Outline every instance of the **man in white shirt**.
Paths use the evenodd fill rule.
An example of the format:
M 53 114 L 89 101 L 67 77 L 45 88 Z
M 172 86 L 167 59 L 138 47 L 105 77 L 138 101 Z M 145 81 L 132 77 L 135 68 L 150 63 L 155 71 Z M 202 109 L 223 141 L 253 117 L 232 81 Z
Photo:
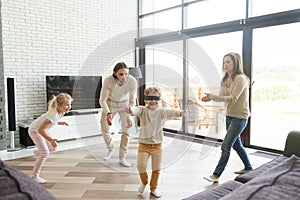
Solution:
M 112 119 L 115 114 L 119 112 L 121 123 L 122 129 L 122 133 L 119 150 L 119 161 L 123 166 L 128 167 L 132 166 L 130 162 L 126 161 L 127 151 L 129 140 L 128 128 L 132 125 L 128 114 L 124 110 L 124 106 L 134 107 L 137 91 L 137 83 L 136 79 L 129 74 L 129 70 L 127 66 L 124 62 L 119 62 L 114 67 L 112 76 L 107 77 L 104 81 L 101 90 L 99 103 L 100 103 L 102 110 L 101 123 L 101 127 L 105 143 L 108 151 L 103 160 L 109 160 L 113 153 L 114 149 L 114 145 L 111 136 L 109 132 L 109 128 L 112 124 Z

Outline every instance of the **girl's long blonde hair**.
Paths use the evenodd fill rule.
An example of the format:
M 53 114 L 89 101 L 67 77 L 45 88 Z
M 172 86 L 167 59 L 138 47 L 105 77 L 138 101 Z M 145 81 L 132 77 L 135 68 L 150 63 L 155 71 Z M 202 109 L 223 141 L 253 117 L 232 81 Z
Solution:
M 49 101 L 48 106 L 48 112 L 53 112 L 57 111 L 57 107 L 60 105 L 61 105 L 70 101 L 73 101 L 72 96 L 67 93 L 61 93 L 56 96 L 52 96 L 54 97 Z

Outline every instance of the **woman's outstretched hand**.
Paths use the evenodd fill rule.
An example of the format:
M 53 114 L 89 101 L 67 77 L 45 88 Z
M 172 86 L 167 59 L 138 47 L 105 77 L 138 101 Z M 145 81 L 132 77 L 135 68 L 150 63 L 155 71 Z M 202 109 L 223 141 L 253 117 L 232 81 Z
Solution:
M 213 100 L 211 98 L 211 94 L 209 93 L 205 93 L 206 96 L 202 97 L 202 101 L 207 102 Z
M 186 106 L 185 105 L 184 110 L 181 111 L 180 116 L 185 116 L 188 110 L 188 106 Z

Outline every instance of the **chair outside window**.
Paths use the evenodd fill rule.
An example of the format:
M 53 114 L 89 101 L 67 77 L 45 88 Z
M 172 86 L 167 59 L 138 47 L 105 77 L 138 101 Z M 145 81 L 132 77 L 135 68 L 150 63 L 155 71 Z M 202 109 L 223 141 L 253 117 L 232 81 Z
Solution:
M 219 110 L 217 107 L 205 105 L 202 105 L 201 102 L 192 100 L 188 100 L 187 105 L 188 113 L 187 111 L 186 119 L 187 123 L 192 123 L 193 125 L 193 133 L 196 133 L 197 129 L 201 129 L 203 125 L 206 129 L 210 126 L 215 126 L 215 132 L 218 133 L 219 131 Z M 180 107 L 182 108 L 182 99 L 178 100 Z

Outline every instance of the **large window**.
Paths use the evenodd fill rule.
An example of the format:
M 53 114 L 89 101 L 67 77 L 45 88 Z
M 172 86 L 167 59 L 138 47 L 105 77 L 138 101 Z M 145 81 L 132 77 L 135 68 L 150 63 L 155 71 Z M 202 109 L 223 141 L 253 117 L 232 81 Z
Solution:
M 168 10 L 164 12 L 155 13 L 155 14 L 148 15 L 140 19 L 140 28 L 141 26 L 140 32 L 140 36 L 145 37 L 145 36 L 159 34 L 172 31 L 176 31 L 181 29 L 181 9 L 179 8 L 173 8 L 175 9 Z
M 292 130 L 299 130 L 300 118 L 300 62 L 299 58 L 300 46 L 300 40 L 299 36 L 300 30 L 300 23 L 290 24 L 257 29 L 253 30 L 253 79 L 255 82 L 252 89 L 252 101 L 251 140 L 251 144 L 257 146 L 262 146 L 276 149 L 283 150 L 287 134 Z
M 194 125 L 186 125 L 186 121 L 182 122 L 185 133 L 223 139 L 225 132 L 223 117 L 225 113 L 221 105 L 214 103 L 205 104 L 201 99 L 205 92 L 218 93 L 221 79 L 222 59 L 225 54 L 231 52 L 239 52 L 243 58 L 244 70 L 255 84 L 250 88 L 251 116 L 242 138 L 246 146 L 271 151 L 283 149 L 288 132 L 294 129 L 299 129 L 300 111 L 299 103 L 300 97 L 300 62 L 298 58 L 300 47 L 299 35 L 300 31 L 300 0 L 294 0 L 180 0 L 168 0 L 164 1 L 154 0 L 140 0 L 139 22 L 139 37 L 137 41 L 137 48 L 146 50 L 142 55 L 139 64 L 146 66 L 146 81 L 155 83 L 163 80 L 171 82 L 165 85 L 168 89 L 164 92 L 170 105 L 175 106 L 181 105 L 175 100 L 184 97 L 183 102 L 188 104 L 188 99 L 194 99 L 200 104 L 218 110 L 219 119 L 218 128 L 214 124 L 206 126 L 198 120 L 194 120 Z M 172 80 L 173 73 L 182 75 L 184 81 L 177 79 Z M 171 53 L 165 50 L 166 45 L 178 50 Z M 200 126 L 195 126 L 196 121 L 200 123 Z
M 140 4 L 141 4 L 139 12 L 141 14 L 145 14 L 150 13 L 164 9 L 179 5 L 181 4 L 182 0 L 140 0 Z
M 229 0 L 225 1 L 215 0 L 210 0 L 208 1 L 200 1 L 190 4 L 186 8 L 186 19 L 185 28 L 190 28 L 219 23 L 229 21 L 240 19 L 245 19 L 246 13 L 246 0 Z
M 251 0 L 250 3 L 249 17 L 252 17 L 280 12 L 291 10 L 298 9 L 300 8 L 300 1 L 298 0 Z

